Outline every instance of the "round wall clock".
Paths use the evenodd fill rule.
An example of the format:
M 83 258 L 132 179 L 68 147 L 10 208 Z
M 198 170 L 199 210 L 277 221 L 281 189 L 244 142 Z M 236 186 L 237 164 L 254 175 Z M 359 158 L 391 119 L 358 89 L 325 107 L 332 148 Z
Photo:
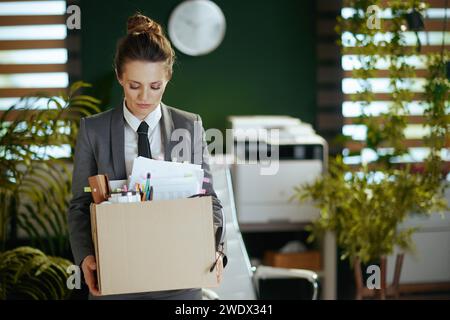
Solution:
M 171 14 L 168 25 L 168 33 L 173 45 L 180 51 L 188 55 L 195 56 L 203 55 L 211 52 L 217 48 L 224 38 L 226 26 L 225 17 L 221 9 L 213 2 L 209 0 L 187 0 L 178 5 Z

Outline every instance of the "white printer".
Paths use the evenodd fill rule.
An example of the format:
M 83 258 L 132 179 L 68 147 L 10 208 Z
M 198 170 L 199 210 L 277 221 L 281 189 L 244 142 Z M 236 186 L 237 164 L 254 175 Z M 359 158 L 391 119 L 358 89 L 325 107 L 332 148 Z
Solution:
M 315 133 L 311 125 L 302 122 L 298 119 L 287 116 L 230 116 L 229 120 L 231 125 L 234 146 L 226 148 L 231 151 L 234 157 L 232 172 L 238 219 L 241 225 L 267 224 L 306 223 L 318 217 L 318 210 L 308 203 L 300 204 L 297 200 L 289 201 L 294 192 L 294 187 L 313 181 L 323 173 L 327 158 L 328 150 L 326 141 Z M 268 164 L 271 160 L 275 170 L 267 175 Z M 247 134 L 254 131 L 258 134 Z

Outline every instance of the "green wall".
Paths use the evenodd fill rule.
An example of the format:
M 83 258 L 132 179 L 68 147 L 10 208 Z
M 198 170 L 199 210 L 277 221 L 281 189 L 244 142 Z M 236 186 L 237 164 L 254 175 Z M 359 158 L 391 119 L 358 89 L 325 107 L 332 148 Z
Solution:
M 199 57 L 191 57 L 178 52 L 173 78 L 166 90 L 163 100 L 166 104 L 201 114 L 205 127 L 225 128 L 227 115 L 261 114 L 285 114 L 300 118 L 306 122 L 313 123 L 315 116 L 315 40 L 314 1 L 284 0 L 253 0 L 249 1 L 227 0 L 214 0 L 222 9 L 226 17 L 227 27 L 225 38 L 220 47 L 208 55 Z M 172 9 L 182 0 L 136 1 L 112 0 L 113 1 L 81 0 L 82 22 L 81 28 L 82 44 L 81 52 L 82 66 L 82 79 L 95 85 L 93 94 L 103 100 L 104 110 L 113 107 L 120 103 L 122 95 L 121 89 L 115 79 L 112 65 L 117 39 L 125 34 L 127 17 L 139 10 L 162 24 L 165 29 Z

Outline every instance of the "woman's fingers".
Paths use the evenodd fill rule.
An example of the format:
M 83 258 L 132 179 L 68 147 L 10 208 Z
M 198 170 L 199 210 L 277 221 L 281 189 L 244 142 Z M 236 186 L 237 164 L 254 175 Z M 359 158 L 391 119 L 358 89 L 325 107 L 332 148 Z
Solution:
M 85 273 L 85 279 L 86 283 L 88 286 L 90 293 L 96 296 L 100 294 L 99 293 L 97 286 L 95 282 L 95 277 L 93 272 L 90 268 L 89 271 Z
M 91 256 L 86 258 L 82 265 L 83 273 L 84 273 L 85 281 L 92 295 L 97 296 L 101 295 L 98 289 L 98 287 L 96 277 L 96 265 L 95 258 Z

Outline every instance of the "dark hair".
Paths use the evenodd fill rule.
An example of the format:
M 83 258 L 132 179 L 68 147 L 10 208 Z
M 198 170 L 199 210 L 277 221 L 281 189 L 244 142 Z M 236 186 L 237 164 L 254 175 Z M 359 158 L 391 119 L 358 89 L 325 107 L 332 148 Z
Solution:
M 166 62 L 170 79 L 171 78 L 173 65 L 175 58 L 175 53 L 170 43 L 159 24 L 146 16 L 137 13 L 127 19 L 127 35 L 118 41 L 114 62 L 114 65 L 120 78 L 122 74 L 124 65 L 127 61 L 135 61 Z

